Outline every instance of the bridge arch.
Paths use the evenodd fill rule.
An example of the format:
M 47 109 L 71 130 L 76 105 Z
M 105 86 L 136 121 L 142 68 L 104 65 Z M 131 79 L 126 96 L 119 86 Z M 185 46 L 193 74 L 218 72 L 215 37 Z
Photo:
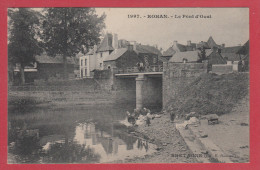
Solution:
M 119 74 L 115 74 L 116 79 L 116 83 L 117 89 L 125 89 L 125 95 L 131 95 L 128 97 L 133 97 L 135 100 L 137 109 L 140 109 L 144 107 L 149 108 L 161 108 L 162 106 L 162 72 L 150 72 L 146 73 L 137 73 Z M 130 88 L 132 90 L 131 94 L 129 92 Z M 122 92 L 121 95 L 123 94 Z

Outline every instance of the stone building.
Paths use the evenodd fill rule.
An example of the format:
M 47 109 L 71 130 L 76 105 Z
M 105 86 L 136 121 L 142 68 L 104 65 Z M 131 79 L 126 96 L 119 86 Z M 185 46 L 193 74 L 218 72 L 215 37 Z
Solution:
M 144 45 L 136 43 L 136 41 L 129 41 L 122 39 L 118 40 L 117 34 L 113 34 L 107 33 L 104 38 L 99 45 L 94 45 L 94 47 L 85 55 L 80 56 L 79 62 L 80 68 L 80 78 L 93 77 L 94 75 L 94 70 L 105 70 L 117 66 L 120 68 L 125 67 L 133 67 L 133 65 L 137 60 L 136 55 L 139 57 L 138 61 L 143 63 L 145 67 L 153 65 L 158 65 L 163 62 L 160 62 L 159 58 L 162 54 L 156 47 L 148 45 Z M 130 56 L 130 52 L 132 56 L 135 56 L 135 59 L 133 61 L 126 59 L 126 56 Z M 122 59 L 119 54 L 123 55 Z M 121 61 L 125 59 L 125 63 Z
M 118 48 L 118 41 L 117 34 L 111 35 L 113 34 L 107 33 L 104 38 L 99 45 L 94 45 L 94 46 L 86 55 L 82 55 L 79 60 L 80 70 L 80 76 L 81 78 L 88 77 L 93 77 L 93 73 L 90 73 L 94 70 L 103 70 L 104 68 L 103 64 L 104 58 L 111 54 L 111 52 Z
M 108 56 L 104 59 L 104 68 L 109 69 L 117 68 L 118 69 L 125 69 L 128 67 L 135 67 L 138 62 L 140 62 L 140 60 L 137 53 L 133 50 L 133 45 L 128 45 L 128 47 L 126 48 L 122 48 L 116 49 Z
M 205 50 L 209 49 L 213 50 L 213 48 L 221 49 L 224 48 L 225 44 L 219 45 L 216 43 L 212 37 L 211 35 L 207 41 L 202 41 L 198 43 L 193 43 L 189 40 L 188 40 L 186 45 L 184 45 L 177 42 L 179 41 L 174 41 L 170 47 L 164 52 L 163 53 L 162 58 L 167 58 L 165 59 L 170 60 L 170 58 L 174 56 L 175 53 L 179 52 L 183 52 L 192 51 L 201 50 L 203 48 Z

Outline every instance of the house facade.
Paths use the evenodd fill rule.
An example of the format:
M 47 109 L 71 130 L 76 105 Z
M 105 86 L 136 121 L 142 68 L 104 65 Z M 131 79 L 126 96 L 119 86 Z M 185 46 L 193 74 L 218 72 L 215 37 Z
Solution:
M 50 57 L 44 53 L 41 55 L 39 55 L 35 57 L 37 72 L 37 78 L 35 79 L 42 79 L 47 80 L 52 79 L 56 80 L 59 79 L 63 79 L 64 69 L 63 57 L 61 56 Z M 75 63 L 74 58 L 70 57 L 67 57 L 67 71 L 69 78 L 75 78 L 74 69 Z
M 122 48 L 116 49 L 108 56 L 104 59 L 104 68 L 111 69 L 116 69 L 114 68 L 121 70 L 127 69 L 129 67 L 135 67 L 137 63 L 141 62 L 141 61 L 138 56 L 138 55 L 133 49 L 132 45 L 128 45 L 128 48 Z
M 93 77 L 93 70 L 105 70 L 116 67 L 120 68 L 125 67 L 129 67 L 133 66 L 133 63 L 137 61 L 136 57 L 133 61 L 128 60 L 126 56 L 129 56 L 131 51 L 133 56 L 138 56 L 138 61 L 143 63 L 145 67 L 151 66 L 152 65 L 156 65 L 160 64 L 159 60 L 159 56 L 162 56 L 161 52 L 156 47 L 152 46 L 139 44 L 134 41 L 129 41 L 122 39 L 118 40 L 117 34 L 113 34 L 107 33 L 104 38 L 99 45 L 96 45 L 85 55 L 80 56 L 79 62 L 80 68 L 80 77 L 82 78 Z M 121 55 L 118 60 L 114 60 L 114 56 L 120 56 L 116 53 L 120 53 L 124 51 L 128 54 L 124 54 L 121 58 Z M 127 60 L 124 63 L 123 60 Z
M 174 56 L 175 53 L 182 52 L 202 50 L 209 50 L 209 49 L 213 50 L 213 48 L 221 49 L 225 47 L 225 44 L 219 45 L 216 43 L 212 37 L 211 35 L 207 41 L 202 41 L 198 43 L 193 43 L 189 40 L 188 40 L 186 45 L 184 45 L 177 42 L 179 41 L 174 41 L 170 47 L 164 52 L 163 53 L 162 58 L 164 58 L 168 60 L 170 60 L 170 58 Z
M 92 71 L 96 69 L 97 70 L 103 70 L 104 68 L 103 62 L 105 58 L 111 54 L 111 52 L 118 48 L 118 43 L 117 34 L 112 35 L 112 34 L 107 33 L 104 38 L 99 45 L 94 45 L 94 47 L 85 55 L 80 56 L 79 62 L 80 68 L 80 77 L 83 78 L 89 77 L 93 77 L 93 73 Z

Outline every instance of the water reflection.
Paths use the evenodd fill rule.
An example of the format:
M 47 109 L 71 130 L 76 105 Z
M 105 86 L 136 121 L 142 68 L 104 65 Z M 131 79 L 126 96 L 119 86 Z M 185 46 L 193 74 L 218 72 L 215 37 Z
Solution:
M 72 141 L 64 142 L 62 141 L 58 142 L 59 141 L 55 142 L 55 143 L 46 145 L 45 146 L 43 151 L 45 151 L 42 155 L 42 162 L 45 163 L 90 163 L 99 162 L 100 156 L 99 154 L 94 153 L 93 149 L 84 145 L 81 145 L 76 143 Z
M 85 107 L 62 109 L 54 109 L 50 107 L 50 109 L 39 109 L 28 112 L 22 114 L 13 110 L 9 110 L 9 120 L 10 122 L 8 134 L 9 139 L 8 162 L 11 163 L 92 163 L 119 162 L 136 157 L 141 157 L 155 152 L 155 146 L 141 139 L 132 136 L 127 132 L 127 128 L 118 122 L 125 119 L 125 111 L 134 107 L 130 106 L 121 106 L 124 108 L 120 108 L 113 106 L 106 106 L 102 107 L 90 106 Z
M 147 154 L 151 154 L 156 151 L 154 149 L 155 146 L 151 144 L 148 144 L 148 142 L 141 139 L 136 138 L 126 133 L 124 133 L 115 129 L 113 124 L 111 124 L 111 129 L 107 129 L 107 131 L 97 129 L 95 123 L 81 123 L 76 126 L 75 130 L 75 134 L 74 141 L 80 144 L 92 148 L 97 154 L 101 155 L 100 162 L 110 162 L 118 160 L 123 160 L 127 158 L 139 157 Z

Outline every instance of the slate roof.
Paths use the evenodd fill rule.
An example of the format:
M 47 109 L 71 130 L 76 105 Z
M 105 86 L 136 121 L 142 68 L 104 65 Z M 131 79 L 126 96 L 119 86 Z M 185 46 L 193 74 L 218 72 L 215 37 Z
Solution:
M 212 37 L 213 36 L 210 36 L 207 42 L 208 46 L 211 48 L 216 47 L 221 48 L 221 46 L 217 44 L 216 43 Z
M 165 57 L 161 56 L 159 56 L 158 59 L 159 61 L 164 62 L 168 62 L 168 61 Z
M 240 56 L 238 54 L 234 53 L 225 53 L 221 52 L 221 54 L 225 59 L 226 57 L 228 61 L 240 61 Z
M 239 54 L 248 55 L 249 53 L 249 39 L 238 51 L 237 53 Z
M 207 49 L 211 49 L 209 48 L 213 49 L 211 48 L 216 47 L 220 49 L 222 48 L 222 46 L 217 44 L 216 43 L 212 37 L 211 35 L 208 40 L 207 41 L 207 42 L 202 41 L 199 43 L 198 43 L 196 47 L 199 48 L 203 47 Z
M 176 49 L 176 52 L 182 52 L 187 51 L 186 46 L 181 44 L 177 43 L 176 47 L 175 44 L 173 47 L 175 51 Z
M 187 46 L 177 43 L 177 44 L 170 47 L 163 53 L 163 56 L 172 56 L 177 52 L 181 52 L 190 51 L 192 50 L 187 50 Z M 188 46 L 188 49 L 193 47 Z M 193 42 L 192 44 L 194 44 Z M 195 45 L 196 47 L 196 44 Z
M 232 47 L 226 47 L 221 50 L 221 53 L 237 53 L 241 47 L 242 46 L 234 46 Z
M 197 44 L 197 48 L 201 48 L 204 47 L 206 49 L 210 49 L 211 47 L 210 48 L 207 42 L 201 42 Z
M 177 52 L 173 55 L 169 61 L 170 62 L 183 62 L 184 57 L 186 60 L 187 58 L 187 62 L 196 62 L 200 59 L 199 55 L 200 57 L 199 51 L 187 51 L 185 52 Z
M 115 49 L 112 47 L 112 44 L 113 38 L 112 34 L 106 34 L 104 38 L 101 42 L 97 47 L 97 51 L 96 52 L 112 51 Z M 94 54 L 94 50 L 92 47 L 92 50 L 91 48 L 87 54 L 88 55 L 92 55 Z
M 39 55 L 35 56 L 35 60 L 39 63 L 46 64 L 62 64 L 63 62 L 63 57 L 59 55 L 55 56 L 56 57 L 51 57 L 46 54 L 41 54 L 43 55 Z M 70 64 L 75 64 L 75 62 L 73 58 L 71 57 L 67 57 L 67 63 Z
M 120 49 L 115 49 L 112 53 L 105 58 L 104 61 L 112 61 L 116 60 L 124 54 L 127 50 L 127 48 L 118 48 Z
M 187 45 L 186 48 L 187 51 L 194 51 L 192 50 L 196 49 L 196 43 L 191 43 L 191 45 Z
M 172 48 L 174 47 L 169 47 L 164 53 L 163 51 L 163 56 L 171 56 L 175 54 L 177 52 Z
M 208 61 L 208 63 L 211 64 L 226 64 L 226 61 L 220 53 L 216 52 L 212 52 L 208 57 L 207 55 Z
M 213 51 L 214 50 L 209 49 L 207 49 L 205 50 L 206 56 L 209 56 Z
M 160 51 L 156 48 L 152 46 L 146 45 L 137 44 L 136 47 L 136 52 L 139 53 L 146 53 L 157 54 L 155 55 L 161 56 L 162 55 Z
M 101 42 L 97 47 L 97 52 L 109 51 L 113 51 L 115 49 L 112 46 L 112 38 L 113 40 L 112 34 L 107 34 Z M 162 56 L 162 53 L 156 48 L 152 46 L 146 45 L 136 44 L 136 52 L 139 53 L 148 53 L 155 54 L 159 56 Z M 127 43 L 125 44 L 118 44 L 124 48 L 126 48 L 129 43 L 125 40 L 118 40 L 120 41 L 124 41 Z M 89 50 L 88 55 L 93 55 L 94 51 L 93 47 L 92 49 Z
M 228 61 L 238 61 L 240 60 L 240 56 L 237 54 L 238 52 L 241 48 L 241 46 L 235 46 L 231 47 L 226 47 L 221 50 L 221 54 L 225 59 L 226 57 Z
M 104 38 L 101 42 L 97 48 L 97 52 L 110 51 L 114 50 L 114 48 L 112 46 L 112 42 L 113 38 L 112 34 L 106 34 Z

